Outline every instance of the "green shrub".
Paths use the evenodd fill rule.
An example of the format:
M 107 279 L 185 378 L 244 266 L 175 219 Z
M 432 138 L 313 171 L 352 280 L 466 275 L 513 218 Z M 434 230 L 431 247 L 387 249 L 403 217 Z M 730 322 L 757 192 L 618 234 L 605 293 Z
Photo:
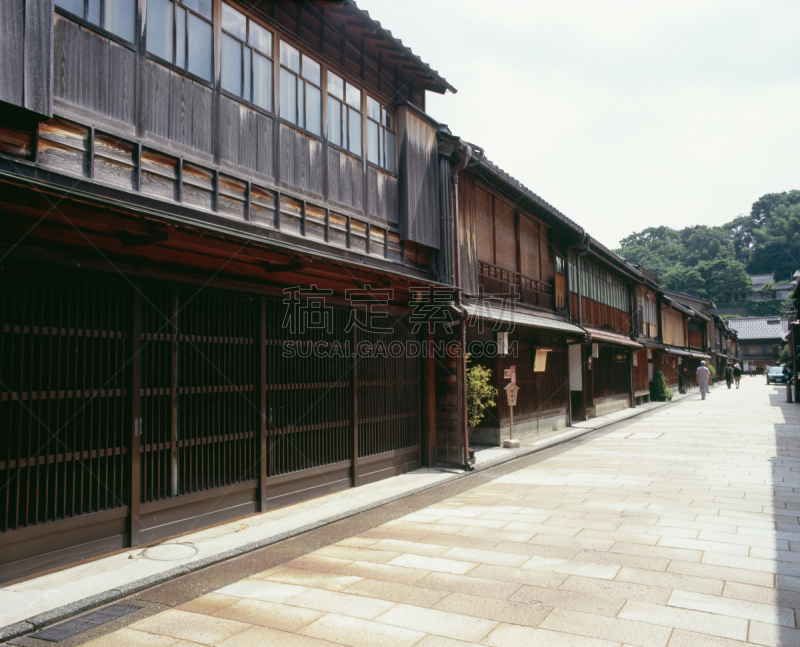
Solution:
M 468 368 L 466 374 L 467 380 L 468 424 L 470 428 L 475 428 L 479 425 L 483 418 L 486 410 L 495 405 L 495 399 L 498 394 L 498 390 L 491 385 L 491 380 L 492 370 L 478 365 Z
M 665 393 L 667 401 L 671 401 L 673 399 L 674 393 L 671 389 L 667 388 Z
M 711 365 L 707 365 L 708 370 L 709 368 L 710 376 L 711 380 L 714 380 L 716 377 L 716 372 L 715 368 Z
M 669 399 L 671 399 L 672 392 L 668 388 L 664 374 L 660 371 L 656 371 L 653 379 L 650 384 L 651 396 L 651 401 L 666 401 L 669 393 Z

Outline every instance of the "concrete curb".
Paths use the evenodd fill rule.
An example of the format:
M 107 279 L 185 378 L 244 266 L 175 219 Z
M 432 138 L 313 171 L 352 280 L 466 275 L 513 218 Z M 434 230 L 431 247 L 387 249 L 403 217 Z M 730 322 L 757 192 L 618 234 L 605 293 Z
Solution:
M 0 627 L 0 642 L 17 638 L 115 601 L 202 569 L 306 533 L 331 524 L 445 484 L 572 441 L 607 427 L 625 422 L 661 408 L 685 400 L 691 393 L 677 400 L 669 401 L 619 420 L 608 421 L 592 428 L 577 428 L 576 433 L 554 439 L 550 442 L 545 441 L 540 445 L 536 445 L 476 467 L 474 471 L 453 474 L 451 478 L 431 484 L 425 485 L 391 497 L 276 535 L 188 564 L 85 598 L 4 627 Z

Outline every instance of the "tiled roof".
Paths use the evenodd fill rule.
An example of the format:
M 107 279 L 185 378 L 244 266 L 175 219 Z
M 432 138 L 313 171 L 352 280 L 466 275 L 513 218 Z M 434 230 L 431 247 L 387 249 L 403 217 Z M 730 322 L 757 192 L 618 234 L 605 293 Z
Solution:
M 774 272 L 769 274 L 755 275 L 750 275 L 753 285 L 756 286 L 763 285 L 770 282 L 774 282 Z
M 419 66 L 421 72 L 425 73 L 432 79 L 442 85 L 444 89 L 450 90 L 453 94 L 458 91 L 450 83 L 428 64 L 426 63 L 397 37 L 393 35 L 391 31 L 383 27 L 380 22 L 371 17 L 368 11 L 359 8 L 354 0 L 345 0 L 350 4 L 357 9 L 366 19 L 372 23 L 375 32 L 381 33 L 385 37 L 391 42 L 406 56 L 412 60 Z
M 788 331 L 788 319 L 776 317 L 750 317 L 746 318 L 733 318 L 729 320 L 728 325 L 738 332 L 739 340 L 770 339 L 784 338 Z

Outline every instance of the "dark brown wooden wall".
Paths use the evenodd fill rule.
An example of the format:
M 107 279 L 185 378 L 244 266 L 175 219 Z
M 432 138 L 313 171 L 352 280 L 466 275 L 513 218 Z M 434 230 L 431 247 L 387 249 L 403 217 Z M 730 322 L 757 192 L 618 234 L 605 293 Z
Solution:
M 399 165 L 399 221 L 401 236 L 405 239 L 436 249 L 440 248 L 440 228 L 438 166 L 438 151 L 435 126 L 426 118 L 408 106 L 403 106 L 398 110 Z
M 601 345 L 599 349 L 599 358 L 593 358 L 591 371 L 593 386 L 594 401 L 614 396 L 629 395 L 631 382 L 630 363 L 630 351 L 614 347 Z M 615 356 L 623 355 L 626 361 L 616 361 Z
M 584 297 L 582 301 L 582 308 L 583 324 L 601 327 L 609 326 L 616 331 L 627 335 L 631 332 L 630 321 L 630 314 L 588 298 Z M 578 311 L 578 298 L 576 293 L 570 292 L 571 307 L 571 312 L 574 319 L 577 319 Z
M 499 391 L 497 413 L 495 413 L 505 424 L 510 418 L 510 411 L 507 401 L 507 397 L 503 390 L 509 381 L 504 379 L 504 370 L 512 365 L 516 366 L 517 384 L 520 388 L 517 404 L 514 409 L 515 422 L 567 413 L 569 397 L 569 387 L 567 351 L 562 347 L 556 347 L 549 343 L 541 345 L 553 349 L 547 356 L 545 372 L 533 372 L 533 364 L 535 356 L 535 347 L 527 343 L 518 345 L 519 352 L 516 358 L 509 356 L 498 358 L 495 384 Z
M 648 366 L 647 351 L 643 349 L 643 350 L 634 351 L 632 355 L 636 357 L 636 364 L 633 368 L 634 380 L 634 390 L 637 395 L 647 392 L 649 393 L 649 381 Z
M 52 116 L 52 92 L 51 75 L 53 44 L 52 22 L 53 0 L 0 0 L 0 101 L 25 109 L 42 116 Z
M 478 293 L 478 246 L 476 206 L 476 193 L 474 175 L 463 172 L 459 174 L 458 189 L 459 224 L 459 237 L 458 242 L 461 267 L 461 285 L 466 295 L 474 295 Z

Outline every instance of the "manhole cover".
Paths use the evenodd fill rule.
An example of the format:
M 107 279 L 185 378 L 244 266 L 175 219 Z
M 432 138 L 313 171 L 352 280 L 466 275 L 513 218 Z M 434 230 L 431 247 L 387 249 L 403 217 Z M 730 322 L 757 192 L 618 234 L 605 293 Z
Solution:
M 163 544 L 148 548 L 142 553 L 142 557 L 156 561 L 177 561 L 193 557 L 197 553 L 197 549 L 193 546 L 188 544 Z
M 30 637 L 52 642 L 58 642 L 138 610 L 140 607 L 128 605 L 113 605 L 50 627 L 31 635 Z

